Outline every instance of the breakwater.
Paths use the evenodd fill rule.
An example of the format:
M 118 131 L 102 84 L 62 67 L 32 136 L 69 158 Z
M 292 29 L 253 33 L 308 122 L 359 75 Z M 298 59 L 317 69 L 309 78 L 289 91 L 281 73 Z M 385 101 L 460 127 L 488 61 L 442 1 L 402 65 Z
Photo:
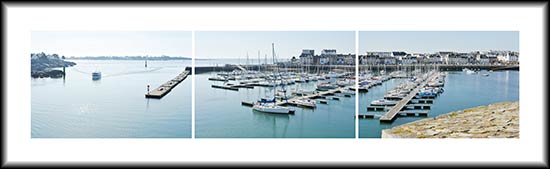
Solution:
M 424 119 L 387 129 L 382 131 L 382 138 L 519 138 L 519 102 L 502 102 L 453 112 L 445 114 L 432 118 Z

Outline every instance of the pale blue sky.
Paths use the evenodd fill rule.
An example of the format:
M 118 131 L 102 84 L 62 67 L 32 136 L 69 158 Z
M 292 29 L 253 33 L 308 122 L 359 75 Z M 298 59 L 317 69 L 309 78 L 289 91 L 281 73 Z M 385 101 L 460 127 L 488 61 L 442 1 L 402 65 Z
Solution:
M 320 54 L 322 49 L 336 49 L 338 53 L 355 53 L 355 31 L 225 31 L 221 32 L 217 31 L 195 31 L 196 54 L 196 58 L 202 59 L 219 58 L 238 58 L 245 59 L 248 51 L 250 59 L 258 59 L 258 49 L 263 60 L 266 53 L 271 60 L 271 42 L 275 43 L 275 51 L 278 59 L 288 59 L 294 56 L 299 56 L 302 49 L 314 49 L 316 54 Z
M 35 31 L 31 33 L 31 53 L 44 52 L 48 54 L 56 53 L 60 55 L 69 56 L 142 56 L 148 55 L 151 56 L 161 56 L 159 55 L 176 56 L 191 57 L 191 31 Z
M 403 51 L 411 53 L 433 53 L 439 51 L 445 51 L 468 52 L 480 50 L 504 50 L 519 51 L 519 31 L 359 31 L 359 54 L 363 54 L 367 51 Z

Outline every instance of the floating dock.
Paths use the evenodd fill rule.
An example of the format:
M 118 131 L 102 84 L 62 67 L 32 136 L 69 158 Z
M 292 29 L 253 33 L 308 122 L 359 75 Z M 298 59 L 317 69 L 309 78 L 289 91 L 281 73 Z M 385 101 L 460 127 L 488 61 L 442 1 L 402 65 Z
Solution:
M 163 97 L 167 94 L 182 81 L 185 80 L 189 73 L 190 72 L 184 69 L 184 71 L 176 76 L 175 78 L 170 80 L 167 82 L 166 82 L 157 88 L 145 94 L 145 97 L 148 98 L 159 98 L 159 99 Z
M 402 111 L 398 113 L 398 115 L 403 116 L 428 116 L 428 111 Z
M 357 117 L 360 118 L 375 118 L 381 116 L 377 114 L 358 114 Z
M 434 102 L 434 100 L 432 99 L 416 99 L 414 98 L 408 103 L 413 104 L 433 104 Z
M 426 83 L 437 77 L 438 73 L 433 73 L 430 77 L 426 79 L 421 83 L 405 97 L 394 106 L 385 114 L 378 119 L 382 122 L 390 122 L 394 120 L 395 116 L 403 110 L 411 100 L 412 99 L 417 96 L 417 94 L 420 90 L 420 89 L 426 85 Z M 420 106 L 418 107 L 425 108 L 424 106 Z M 415 108 L 414 105 L 413 108 Z
M 212 88 L 227 89 L 227 90 L 238 91 L 239 89 L 235 87 L 231 86 L 223 85 L 224 86 L 220 85 L 211 85 Z
M 389 107 L 381 106 L 368 106 L 367 109 L 367 111 L 386 111 L 384 110 L 389 109 Z

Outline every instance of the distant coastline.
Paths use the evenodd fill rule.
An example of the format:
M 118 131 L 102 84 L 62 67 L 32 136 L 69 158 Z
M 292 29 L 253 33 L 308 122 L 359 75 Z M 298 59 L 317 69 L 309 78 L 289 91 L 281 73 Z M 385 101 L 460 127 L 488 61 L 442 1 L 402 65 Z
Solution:
M 187 57 L 182 57 L 162 56 L 91 56 L 75 57 L 73 56 L 66 59 L 75 60 L 191 60 L 191 58 Z

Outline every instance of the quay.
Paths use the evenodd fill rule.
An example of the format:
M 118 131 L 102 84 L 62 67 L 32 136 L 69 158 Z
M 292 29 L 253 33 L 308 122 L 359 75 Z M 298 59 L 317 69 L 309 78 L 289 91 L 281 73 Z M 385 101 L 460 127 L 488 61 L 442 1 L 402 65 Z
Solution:
M 179 74 L 174 78 L 166 82 L 157 88 L 145 94 L 145 97 L 148 98 L 159 98 L 159 99 L 163 97 L 167 94 L 175 87 L 181 82 L 186 79 L 186 78 L 189 74 L 189 71 L 185 69 L 184 70 L 184 71 Z
M 359 65 L 359 69 L 384 69 L 389 72 L 394 71 L 400 69 L 412 69 L 416 67 L 423 69 L 430 69 L 435 68 L 440 71 L 460 71 L 465 68 L 477 70 L 491 70 L 495 71 L 500 70 L 519 70 L 519 65 L 488 65 L 466 64 L 461 65 L 441 64 L 419 64 L 385 65 L 379 64 L 381 65 Z M 272 64 L 250 65 L 240 65 L 226 64 L 219 66 L 203 66 L 195 67 L 195 74 L 199 74 L 204 73 L 220 71 L 230 72 L 234 70 L 242 70 L 243 67 L 247 70 L 274 70 L 278 66 L 287 70 L 301 70 L 305 69 L 313 71 L 316 70 L 331 70 L 336 68 L 351 69 L 356 67 L 353 65 L 288 65 L 285 66 Z
M 411 91 L 407 96 L 402 99 L 385 114 L 381 116 L 379 120 L 382 122 L 389 122 L 393 121 L 395 117 L 402 109 L 406 107 L 406 106 L 417 94 L 420 89 L 426 85 L 426 83 L 438 76 L 437 72 L 432 74 L 431 76 L 426 79 L 423 80 L 420 84 L 416 86 L 416 88 Z M 417 107 L 426 108 L 423 106 L 419 106 Z

